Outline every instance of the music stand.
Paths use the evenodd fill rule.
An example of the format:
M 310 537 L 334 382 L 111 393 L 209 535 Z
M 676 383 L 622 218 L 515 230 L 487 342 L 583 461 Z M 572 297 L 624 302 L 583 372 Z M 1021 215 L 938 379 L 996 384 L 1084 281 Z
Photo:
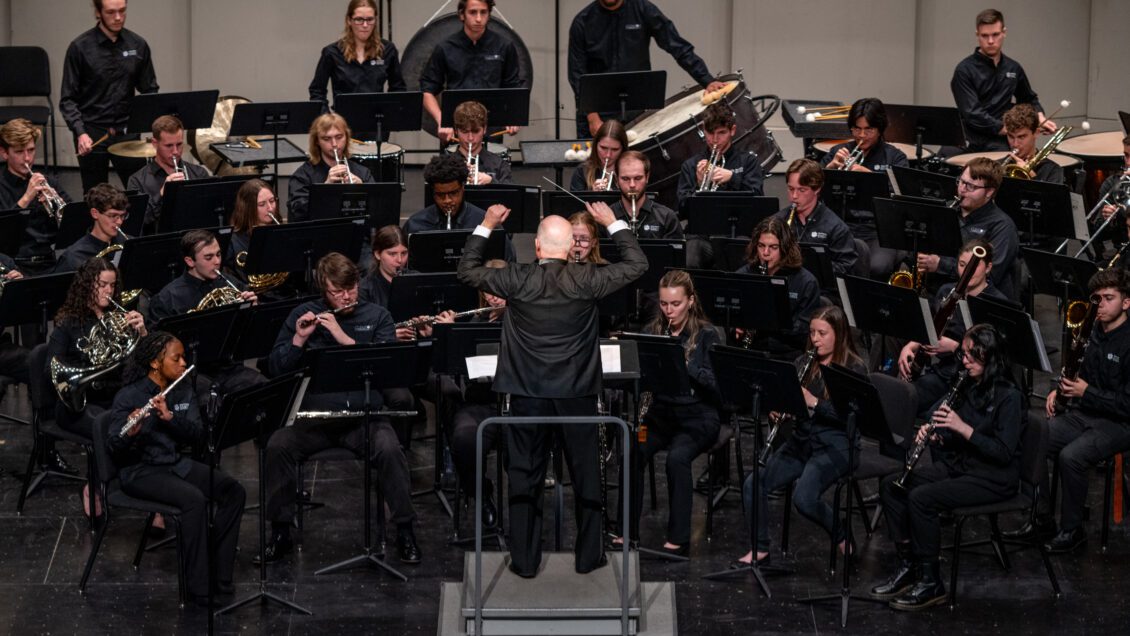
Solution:
M 314 268 L 318 260 L 330 252 L 341 252 L 355 261 L 360 255 L 363 231 L 359 231 L 367 222 L 363 219 L 336 219 L 282 224 L 258 227 L 251 236 L 245 270 L 248 275 L 278 272 L 305 272 L 307 285 L 312 284 Z
M 572 193 L 575 197 L 566 192 L 551 190 L 545 190 L 542 194 L 542 202 L 543 216 L 555 215 L 567 218 L 577 212 L 585 211 L 585 207 L 578 202 L 577 198 L 587 202 L 594 202 L 601 201 L 611 206 L 620 200 L 621 196 L 620 192 L 616 190 L 608 191 L 585 191 Z
M 714 251 L 714 270 L 725 272 L 735 272 L 742 267 L 747 264 L 746 253 L 752 240 L 748 238 L 732 238 L 721 236 L 712 236 L 710 240 Z
M 821 290 L 833 290 L 837 288 L 836 279 L 831 256 L 825 244 L 801 242 L 799 243 L 803 260 L 803 267 L 816 277 Z
M 185 232 L 175 232 L 134 238 L 124 243 L 118 267 L 121 274 L 120 288 L 125 289 L 143 289 L 154 295 L 184 272 L 185 265 L 180 246 L 180 240 Z
M 883 137 L 889 142 L 914 143 L 916 160 L 921 161 L 923 144 L 964 147 L 966 143 L 964 131 L 959 111 L 953 107 L 885 104 L 889 123 Z
M 657 290 L 659 281 L 668 269 L 681 269 L 685 267 L 686 244 L 684 239 L 637 239 L 638 244 L 648 260 L 648 270 L 641 276 L 626 287 L 652 292 Z M 599 242 L 602 257 L 611 262 L 616 263 L 622 260 L 619 248 L 614 240 L 610 238 L 601 238 Z
M 469 186 L 464 189 L 464 202 L 477 206 L 485 211 L 492 205 L 500 204 L 511 210 L 502 227 L 508 234 L 535 233 L 541 218 L 541 187 L 516 184 L 502 184 L 492 183 L 479 186 Z M 424 206 L 432 205 L 433 200 L 433 184 L 425 184 Z
M 451 123 L 454 111 L 462 103 L 472 101 L 482 104 L 488 112 L 488 123 L 492 126 L 508 127 L 513 126 L 529 126 L 530 89 L 526 87 L 518 88 L 464 89 L 445 89 L 440 96 L 441 106 L 441 121 Z
M 55 240 L 55 248 L 59 250 L 66 249 L 88 233 L 93 224 L 93 219 L 89 214 L 90 207 L 83 201 L 75 201 L 65 205 L 62 210 L 62 217 Z
M 422 272 L 455 272 L 472 229 L 453 229 L 451 230 L 431 230 L 409 234 L 409 268 Z M 506 231 L 497 228 L 492 231 L 483 254 L 483 261 L 494 259 L 506 259 Z
M 628 111 L 639 111 L 663 108 L 664 103 L 667 76 L 666 71 L 636 71 L 582 75 L 579 80 L 579 109 L 584 113 L 613 111 L 618 109 L 620 113 L 620 121 L 626 124 Z
M 957 195 L 957 180 L 950 176 L 932 172 L 899 166 L 889 166 L 888 171 L 892 193 L 897 197 L 911 197 L 936 200 L 940 202 L 946 202 L 953 201 Z
M 848 449 L 848 466 L 854 466 L 857 452 L 854 440 L 857 427 L 862 435 L 879 442 L 881 447 L 892 447 L 895 443 L 886 420 L 881 398 L 876 387 L 866 378 L 858 375 L 843 367 L 834 364 L 830 366 L 820 365 L 821 373 L 832 401 L 838 413 L 845 414 L 845 429 L 849 440 Z M 841 605 L 841 627 L 846 627 L 849 603 L 853 599 L 885 603 L 886 601 L 851 594 L 851 549 L 845 549 L 843 555 L 841 590 L 839 594 L 803 598 L 798 601 L 808 604 L 839 599 Z M 853 543 L 852 519 L 854 498 L 849 493 L 845 515 L 845 540 L 848 547 Z
M 808 414 L 795 366 L 791 363 L 764 358 L 751 350 L 716 345 L 711 348 L 710 356 L 721 396 L 725 404 L 740 409 L 747 403 L 756 427 L 760 428 L 761 414 L 775 411 L 785 413 Z M 703 579 L 712 580 L 727 578 L 736 574 L 752 573 L 757 587 L 768 599 L 771 593 L 762 572 L 791 573 L 791 569 L 757 563 L 757 531 L 759 519 L 760 476 L 759 467 L 755 465 L 750 474 L 755 499 L 749 511 L 750 517 L 749 541 L 752 554 L 750 564 L 744 567 L 715 572 L 704 575 Z M 759 458 L 758 440 L 760 435 L 752 435 L 752 457 Z
M 3 292 L 0 296 L 0 328 L 33 323 L 37 323 L 40 342 L 46 340 L 48 323 L 65 301 L 68 290 L 74 277 L 74 271 L 65 273 L 41 275 L 10 280 L 5 284 Z
M 381 151 L 385 133 L 393 131 L 416 131 L 421 129 L 423 92 L 357 93 L 336 95 L 334 101 L 334 111 L 346 119 L 355 135 L 374 134 L 377 145 L 377 157 L 383 156 Z M 383 162 L 378 162 L 377 182 L 383 182 Z
M 749 192 L 703 192 L 694 194 L 686 200 L 687 234 L 706 236 L 749 237 L 755 227 L 761 220 L 778 212 L 779 208 L 779 201 L 777 197 L 756 196 Z
M 203 90 L 197 91 L 166 93 L 147 93 L 134 95 L 130 103 L 130 115 L 126 130 L 135 134 L 151 130 L 154 120 L 164 115 L 172 115 L 180 120 L 185 130 L 191 130 L 211 127 L 220 90 Z
M 471 309 L 478 304 L 478 295 L 475 289 L 459 282 L 455 273 L 414 273 L 398 275 L 392 279 L 388 306 L 394 320 L 402 321 L 423 315 L 437 315 L 443 311 L 449 309 L 460 311 Z
M 291 312 L 299 305 L 312 300 L 312 296 L 257 304 L 238 312 L 236 322 L 229 337 L 231 360 L 238 363 L 247 360 L 267 357 L 272 349 L 277 337 Z
M 235 206 L 236 195 L 245 182 L 255 177 L 251 175 L 240 175 L 231 177 L 217 177 L 187 181 L 174 181 L 166 184 L 165 194 L 162 200 L 161 213 L 157 221 L 157 232 L 163 233 L 227 226 Z
M 345 184 L 334 184 L 318 183 L 309 185 L 309 208 L 311 220 L 317 220 L 364 217 L 368 227 L 373 229 L 399 224 L 402 189 L 400 182 L 379 182 L 377 183 Z
M 935 330 L 928 300 L 920 296 L 917 291 L 862 277 L 842 275 L 837 280 L 844 311 L 850 325 L 859 329 L 931 345 L 937 345 L 938 335 Z
M 885 248 L 906 251 L 913 254 L 915 260 L 918 253 L 944 255 L 957 254 L 962 244 L 962 239 L 957 211 L 943 206 L 885 198 L 874 198 L 874 213 L 879 245 Z
M 1025 228 L 1029 237 L 1039 234 L 1049 236 L 1075 238 L 1086 242 L 1090 234 L 1085 216 L 1086 212 L 1081 195 L 1072 193 L 1066 185 L 1033 180 L 1004 178 L 996 194 L 994 203 L 1010 216 L 1018 228 Z
M 0 253 L 14 257 L 18 254 L 19 248 L 23 240 L 30 211 L 25 209 L 0 210 Z
M 229 362 L 230 352 L 226 347 L 230 341 L 231 334 L 242 306 L 249 303 L 241 303 L 200 311 L 196 311 L 163 319 L 157 325 L 158 329 L 169 332 L 176 336 L 183 344 L 187 363 L 201 369 L 205 367 L 213 367 Z
M 1053 373 L 1038 322 L 1020 308 L 978 296 L 970 296 L 958 302 L 966 326 L 982 323 L 988 323 L 994 326 L 1003 337 L 1003 345 L 1011 360 L 1029 369 Z
M 280 135 L 307 135 L 314 120 L 322 114 L 322 103 L 317 101 L 298 101 L 294 102 L 259 103 L 243 103 L 235 105 L 228 137 L 244 137 L 256 135 L 264 135 L 273 137 L 274 156 L 273 161 L 274 173 L 278 176 L 279 157 L 278 148 Z
M 1031 278 L 1035 287 L 1035 293 L 1050 295 L 1062 299 L 1064 307 L 1071 299 L 1087 298 L 1089 294 L 1089 280 L 1099 269 L 1095 263 L 1066 255 L 1029 248 L 1021 248 L 1021 254 L 1031 273 Z
M 747 329 L 774 331 L 783 331 L 792 324 L 788 293 L 787 282 L 784 278 L 745 274 L 724 273 L 711 270 L 688 270 L 694 281 L 701 307 L 714 322 L 724 326 L 727 332 L 738 326 Z
M 889 176 L 881 172 L 860 172 L 849 170 L 834 170 L 825 168 L 823 172 L 825 181 L 821 191 L 821 200 L 842 218 L 846 216 L 849 210 L 871 210 L 874 206 L 873 199 L 890 196 Z
M 217 424 L 211 431 L 211 448 L 214 459 L 218 451 L 235 446 L 249 440 L 255 440 L 258 463 L 258 502 L 261 511 L 266 507 L 266 448 L 269 437 L 292 419 L 309 381 L 301 370 L 274 379 L 268 382 L 234 392 L 225 396 L 216 420 Z M 256 593 L 217 610 L 214 615 L 224 614 L 256 601 L 263 605 L 273 602 L 291 610 L 310 615 L 310 611 L 267 590 L 267 561 L 265 557 L 265 547 L 267 542 L 265 514 L 260 514 L 258 522 L 259 548 L 259 588 Z M 210 464 L 214 470 L 215 458 Z M 209 549 L 210 563 L 213 559 Z
M 356 346 L 342 346 L 310 350 L 304 356 L 313 378 L 310 388 L 310 392 L 338 392 L 363 389 L 364 395 L 362 415 L 362 425 L 364 430 L 363 451 L 363 494 L 364 536 L 362 553 L 346 560 L 316 570 L 315 575 L 329 574 L 362 563 L 374 565 L 407 582 L 407 577 L 384 561 L 382 552 L 373 548 L 371 537 L 371 438 L 372 390 L 416 385 L 426 380 L 432 342 L 424 341 Z

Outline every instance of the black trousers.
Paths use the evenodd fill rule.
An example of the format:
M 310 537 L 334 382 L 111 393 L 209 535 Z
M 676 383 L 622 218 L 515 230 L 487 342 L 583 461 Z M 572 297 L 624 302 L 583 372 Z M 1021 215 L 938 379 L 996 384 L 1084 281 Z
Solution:
M 988 504 L 1012 496 L 1016 491 L 1015 484 L 1010 488 L 975 476 L 952 473 L 941 462 L 916 467 L 907 482 L 907 494 L 893 486 L 900 474 L 890 475 L 882 480 L 880 493 L 890 537 L 896 543 L 910 542 L 913 554 L 919 560 L 930 561 L 939 559 L 941 545 L 939 513 L 961 507 Z
M 0 376 L 4 376 L 19 384 L 25 384 L 29 383 L 28 349 L 14 344 L 8 341 L 0 342 Z M 4 396 L 0 395 L 0 400 Z
M 1062 530 L 1073 530 L 1082 526 L 1084 509 L 1090 472 L 1101 461 L 1130 448 L 1130 428 L 1127 424 L 1092 415 L 1085 415 L 1077 409 L 1073 409 L 1062 415 L 1052 418 L 1049 422 L 1049 440 L 1048 459 L 1059 459 L 1061 491 L 1061 510 L 1060 525 Z M 1041 492 L 1040 510 L 1044 512 L 1051 512 L 1050 485 L 1047 471 L 1042 471 L 1040 488 Z
M 558 427 L 542 425 L 510 425 L 507 431 L 510 462 L 508 467 L 510 524 L 510 554 L 513 568 L 522 576 L 534 576 L 540 567 L 544 485 L 551 436 L 558 435 L 561 440 L 573 485 L 578 529 L 574 550 L 576 571 L 583 573 L 596 569 L 602 556 L 602 523 L 597 424 L 583 424 Z M 524 417 L 543 416 L 596 416 L 596 396 L 552 399 L 511 396 L 511 411 L 514 416 Z
M 132 158 L 113 155 L 108 151 L 109 147 L 119 142 L 139 139 L 139 135 L 124 135 L 116 134 L 111 136 L 94 148 L 86 155 L 78 158 L 83 190 L 83 194 L 98 183 L 109 182 L 109 169 L 111 161 L 121 181 L 121 187 L 125 190 L 130 176 L 146 165 L 145 159 Z M 85 128 L 93 144 L 104 134 L 108 132 L 106 129 L 87 124 Z M 77 149 L 77 136 L 74 143 Z M 81 200 L 80 196 L 75 200 Z
M 169 466 L 139 466 L 128 469 L 123 473 L 122 490 L 128 495 L 169 504 L 181 508 L 180 527 L 187 590 L 190 595 L 203 596 L 208 594 L 208 575 L 207 530 L 209 467 L 205 464 L 184 458 L 177 464 Z M 226 583 L 232 580 L 241 519 L 246 499 L 245 489 L 238 481 L 217 469 L 214 474 L 212 499 L 216 509 L 213 541 L 216 557 L 217 581 Z M 185 470 L 183 476 L 174 471 L 174 467 Z
M 456 472 L 464 492 L 473 493 L 475 481 L 475 438 L 478 425 L 485 419 L 497 415 L 499 409 L 493 404 L 480 404 L 468 403 L 459 408 L 454 415 L 452 423 L 447 432 Z M 501 426 L 489 426 L 483 430 L 483 466 L 485 471 L 487 455 L 500 436 Z
M 639 521 L 643 507 L 643 481 L 644 467 L 661 450 L 668 449 L 665 463 L 669 508 L 666 540 L 675 545 L 684 545 L 690 542 L 694 484 L 692 465 L 694 459 L 711 448 L 718 439 L 720 424 L 717 410 L 701 404 L 679 406 L 655 403 L 644 418 L 649 430 L 646 442 L 638 447 L 638 457 L 633 460 L 631 475 L 631 538 L 639 538 Z M 622 510 L 622 498 L 617 509 Z
M 331 448 L 346 448 L 360 456 L 363 451 L 364 429 L 360 420 L 344 420 L 304 421 L 273 433 L 266 447 L 266 469 L 267 491 L 266 514 L 269 521 L 288 523 L 294 518 L 298 465 L 317 452 Z M 399 524 L 414 523 L 415 514 L 411 499 L 411 488 L 408 464 L 395 432 L 387 418 L 374 418 L 371 422 L 370 457 L 393 522 Z

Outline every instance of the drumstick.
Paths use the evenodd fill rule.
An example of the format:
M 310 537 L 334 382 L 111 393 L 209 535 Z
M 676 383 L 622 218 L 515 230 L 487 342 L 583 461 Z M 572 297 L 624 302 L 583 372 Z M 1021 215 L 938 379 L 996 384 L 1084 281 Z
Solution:
M 496 132 L 489 135 L 489 137 L 496 137 L 505 135 L 508 132 L 505 130 L 501 130 Z
M 91 149 L 96 147 L 105 141 L 109 138 L 109 133 L 106 133 L 97 140 L 91 144 Z

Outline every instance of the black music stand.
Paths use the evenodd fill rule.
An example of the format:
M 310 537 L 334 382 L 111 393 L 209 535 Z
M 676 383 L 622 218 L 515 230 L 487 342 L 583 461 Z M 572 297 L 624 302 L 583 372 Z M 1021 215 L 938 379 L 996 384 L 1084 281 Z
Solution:
M 845 427 L 848 438 L 848 466 L 854 466 L 857 451 L 854 439 L 857 427 L 862 435 L 879 442 L 881 447 L 893 447 L 895 443 L 885 416 L 881 398 L 876 387 L 866 378 L 858 375 L 839 365 L 821 366 L 821 373 L 832 401 L 838 413 L 845 414 Z M 846 627 L 850 599 L 884 603 L 888 602 L 864 596 L 852 595 L 851 588 L 850 547 L 853 543 L 852 520 L 854 498 L 848 493 L 845 516 L 845 541 L 849 549 L 844 550 L 843 557 L 841 590 L 839 594 L 802 598 L 797 601 L 807 604 L 839 600 L 841 605 L 841 627 Z
M 77 201 L 66 204 L 62 210 L 62 219 L 59 225 L 55 240 L 55 250 L 66 249 L 88 233 L 93 224 L 93 219 L 90 215 L 90 207 L 83 201 Z
M 882 281 L 848 275 L 838 277 L 839 289 L 844 311 L 851 326 L 863 330 L 936 346 L 939 334 L 935 332 L 929 301 L 914 290 L 895 286 Z
M 664 104 L 667 75 L 665 71 L 638 71 L 592 74 L 582 75 L 579 80 L 579 90 L 578 107 L 583 113 L 619 111 L 621 122 L 627 123 L 627 111 L 639 111 L 662 108 Z
M 731 238 L 723 236 L 712 236 L 710 240 L 714 251 L 714 270 L 733 273 L 747 264 L 746 253 L 750 249 L 751 238 Z
M 264 358 L 269 355 L 286 320 L 294 309 L 301 304 L 310 301 L 313 297 L 304 297 L 256 304 L 239 312 L 235 324 L 229 337 L 231 361 L 238 363 L 251 359 Z
M 803 267 L 816 277 L 822 290 L 835 290 L 837 286 L 836 279 L 831 256 L 825 244 L 801 242 L 800 247 L 804 263 Z
M 400 220 L 401 196 L 403 191 L 400 182 L 378 182 L 355 184 L 331 184 L 319 183 L 309 185 L 309 208 L 311 220 L 319 220 L 364 217 L 369 228 L 375 229 L 390 225 L 398 225 Z
M 339 219 L 291 223 L 258 227 L 251 237 L 245 269 L 248 275 L 281 272 L 305 272 L 308 287 L 313 281 L 313 272 L 317 261 L 330 252 L 341 252 L 356 262 L 360 256 L 362 237 L 368 233 L 362 230 L 367 222 L 363 219 Z
M 18 253 L 20 245 L 23 239 L 30 213 L 27 209 L 13 209 L 0 211 L 0 253 L 14 257 Z
M 995 198 L 995 203 L 1012 218 L 1018 228 L 1023 228 L 1030 238 L 1038 234 L 1048 236 L 1074 238 L 1085 241 L 1090 237 L 1081 196 L 1072 194 L 1066 185 L 1033 180 L 1005 178 L 998 189 Z
M 1029 269 L 1034 293 L 1048 295 L 1058 298 L 1061 311 L 1065 313 L 1072 300 L 1090 297 L 1089 280 L 1099 269 L 1095 263 L 1066 255 L 1028 248 L 1021 248 L 1021 253 Z M 1066 344 L 1069 340 L 1069 331 L 1065 320 L 1061 330 L 1061 341 L 1066 352 Z
M 944 206 L 876 197 L 873 201 L 878 241 L 881 247 L 909 252 L 915 256 L 911 259 L 915 261 L 918 253 L 944 255 L 957 254 L 963 244 L 958 216 L 959 212 Z
M 756 196 L 749 192 L 705 192 L 694 194 L 685 201 L 687 223 L 686 234 L 706 236 L 723 236 L 732 238 L 749 237 L 754 227 L 763 219 L 777 213 L 779 209 L 779 201 L 777 197 Z
M 15 326 L 32 323 L 37 324 L 40 341 L 46 341 L 48 323 L 65 301 L 69 287 L 74 277 L 74 272 L 18 278 L 7 282 L 0 297 L 0 327 Z
M 280 135 L 307 135 L 313 122 L 322 112 L 322 103 L 317 101 L 298 101 L 294 102 L 259 103 L 243 103 L 235 105 L 228 137 L 244 137 L 256 135 L 264 135 L 273 137 L 274 156 L 273 161 L 274 173 L 278 176 L 279 157 L 278 148 Z
M 196 229 L 220 227 L 228 225 L 235 206 L 236 194 L 245 182 L 255 177 L 251 175 L 241 175 L 230 177 L 216 177 L 186 181 L 176 181 L 168 183 L 162 201 L 161 213 L 157 221 L 157 232 L 164 233 Z
M 403 274 L 393 278 L 389 295 L 389 310 L 394 320 L 401 321 L 423 315 L 436 315 L 447 309 L 459 311 L 471 309 L 478 304 L 477 290 L 459 282 L 455 273 L 441 272 L 443 273 L 417 273 Z
M 849 210 L 873 210 L 875 198 L 890 196 L 889 178 L 885 173 L 863 172 L 848 170 L 834 170 L 825 168 L 823 172 L 825 181 L 821 193 L 821 200 L 842 218 L 846 216 Z
M 365 134 L 374 134 L 377 145 L 377 157 L 382 156 L 381 150 L 385 133 L 393 131 L 416 131 L 421 129 L 423 92 L 357 93 L 336 95 L 333 110 L 348 121 L 355 136 Z M 383 162 L 378 162 L 377 182 L 384 182 Z
M 723 325 L 728 333 L 733 327 L 769 331 L 784 331 L 792 322 L 788 295 L 787 282 L 784 278 L 744 274 L 724 273 L 711 270 L 688 270 L 695 283 L 700 305 L 716 324 Z
M 120 288 L 125 289 L 143 289 L 154 295 L 184 272 L 185 265 L 180 246 L 180 241 L 184 232 L 175 232 L 134 238 L 124 244 L 118 267 L 121 274 Z
M 422 272 L 455 272 L 467 241 L 473 230 L 468 229 L 453 229 L 451 230 L 431 230 L 409 234 L 409 268 Z M 483 260 L 506 259 L 506 231 L 497 228 L 491 232 L 484 251 Z
M 309 388 L 311 392 L 338 392 L 364 389 L 362 424 L 364 430 L 363 453 L 363 493 L 364 536 L 362 553 L 346 560 L 316 570 L 315 575 L 329 574 L 364 562 L 385 570 L 405 582 L 408 578 L 383 560 L 383 545 L 374 550 L 372 543 L 371 520 L 371 493 L 372 487 L 370 442 L 371 438 L 372 390 L 415 385 L 425 381 L 431 352 L 431 341 L 356 346 L 343 346 L 310 350 L 304 355 L 313 379 Z
M 216 420 L 217 424 L 211 431 L 211 448 L 214 459 L 218 451 L 255 439 L 258 463 L 258 502 L 261 510 L 265 508 L 266 496 L 266 448 L 269 437 L 292 419 L 309 381 L 301 370 L 274 379 L 268 382 L 231 393 L 225 396 Z M 258 524 L 259 548 L 259 589 L 255 594 L 218 609 L 214 615 L 224 614 L 257 601 L 264 606 L 274 602 L 288 609 L 309 615 L 310 611 L 267 590 L 267 561 L 265 557 L 265 547 L 267 542 L 265 514 L 260 514 Z M 210 563 L 214 561 L 209 550 Z M 210 464 L 214 469 L 215 459 Z
M 1003 337 L 1004 347 L 1012 361 L 1029 369 L 1053 373 L 1038 322 L 1020 308 L 979 296 L 969 296 L 958 303 L 967 326 L 982 323 L 992 324 Z
M 750 412 L 756 427 L 760 428 L 761 413 L 773 412 L 808 414 L 796 368 L 792 363 L 765 358 L 750 350 L 715 345 L 709 352 L 721 395 L 725 404 L 740 409 L 746 404 L 750 404 Z M 727 578 L 736 574 L 753 573 L 756 585 L 755 592 L 759 589 L 768 598 L 772 596 L 763 573 L 791 573 L 793 569 L 757 563 L 757 530 L 759 518 L 760 468 L 756 463 L 750 474 L 755 499 L 749 511 L 750 517 L 749 536 L 751 552 L 751 563 L 741 568 L 733 568 L 704 575 L 703 579 L 712 580 Z M 758 442 L 760 435 L 751 436 L 753 458 L 760 457 Z
M 647 292 L 653 292 L 657 290 L 659 281 L 668 269 L 681 269 L 685 267 L 686 253 L 686 244 L 684 239 L 637 239 L 638 244 L 648 260 L 648 269 L 643 275 L 628 286 L 632 288 L 641 289 Z M 620 249 L 612 238 L 600 238 L 600 243 L 601 256 L 610 262 L 616 263 L 621 261 Z
M 520 233 L 535 233 L 541 218 L 541 187 L 516 184 L 492 184 L 478 186 L 469 186 L 464 189 L 464 201 L 485 210 L 496 204 L 500 204 L 511 210 L 502 227 L 506 232 L 512 235 Z M 431 184 L 425 184 L 424 207 L 433 204 L 433 188 Z
M 915 148 L 915 160 L 922 161 L 922 144 L 964 147 L 966 142 L 959 111 L 952 107 L 885 104 L 889 123 L 884 136 L 887 141 L 913 144 Z
M 185 130 L 191 130 L 211 127 L 220 90 L 203 90 L 197 91 L 166 93 L 148 93 L 135 95 L 130 102 L 130 115 L 126 130 L 135 134 L 151 130 L 154 120 L 164 115 L 172 115 L 180 120 Z
M 957 195 L 957 180 L 950 176 L 928 171 L 899 166 L 890 166 L 888 170 L 892 190 L 895 196 L 934 200 L 941 202 L 949 202 L 954 200 Z
M 501 127 L 516 126 L 529 126 L 530 89 L 526 87 L 520 88 L 464 89 L 446 89 L 440 94 L 441 108 L 441 121 L 448 123 L 452 122 L 454 110 L 462 103 L 472 101 L 482 104 L 488 112 L 488 125 Z
M 157 325 L 158 329 L 172 333 L 183 343 L 187 363 L 196 366 L 198 371 L 203 367 L 212 367 L 229 362 L 231 355 L 229 346 L 232 331 L 236 323 L 238 314 L 243 306 L 250 306 L 250 303 L 241 303 L 200 311 L 196 311 L 163 319 Z
M 587 191 L 571 193 L 576 196 L 570 196 L 570 193 L 551 190 L 545 190 L 542 194 L 543 216 L 555 215 L 567 218 L 578 212 L 585 211 L 585 207 L 577 200 L 578 198 L 586 202 L 593 202 L 600 201 L 612 206 L 621 199 L 620 191 L 615 190 L 609 191 Z

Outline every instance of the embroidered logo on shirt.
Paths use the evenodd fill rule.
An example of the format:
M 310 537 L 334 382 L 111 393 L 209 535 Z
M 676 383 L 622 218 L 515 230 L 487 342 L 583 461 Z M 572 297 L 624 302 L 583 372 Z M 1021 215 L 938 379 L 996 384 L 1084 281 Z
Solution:
M 742 167 L 737 167 L 732 169 L 731 172 L 735 175 L 740 174 L 744 172 L 744 166 L 740 166 Z
M 502 58 L 501 54 L 489 54 L 482 57 L 486 61 L 500 61 Z
M 641 30 L 642 28 L 642 24 L 638 23 L 632 23 L 634 24 L 629 24 L 625 25 L 625 30 Z
M 1107 353 L 1107 360 L 1116 364 L 1120 363 L 1120 358 L 1117 354 L 1111 353 Z
M 797 300 L 799 296 L 800 295 L 796 292 L 790 292 L 789 291 L 788 296 L 790 300 Z
M 826 239 L 828 235 L 824 232 L 812 231 L 810 234 L 811 238 L 816 239 Z
M 189 407 L 189 403 L 178 403 L 173 406 L 173 410 L 176 412 L 184 412 L 188 411 Z
M 646 224 L 641 227 L 645 231 L 654 231 L 658 232 L 661 229 L 660 226 L 654 225 L 646 225 Z
M 1005 73 L 1005 77 L 1011 79 L 1016 79 L 1017 77 L 1017 73 L 1015 72 L 1009 71 Z
M 365 332 L 373 330 L 373 325 L 369 324 L 359 325 L 355 326 L 355 330 L 359 332 Z
M 122 52 L 122 57 L 138 56 L 138 54 L 136 50 L 130 49 L 132 50 L 127 50 Z
M 972 233 L 982 237 L 986 232 L 986 228 L 973 226 L 975 227 L 969 227 L 968 230 Z

